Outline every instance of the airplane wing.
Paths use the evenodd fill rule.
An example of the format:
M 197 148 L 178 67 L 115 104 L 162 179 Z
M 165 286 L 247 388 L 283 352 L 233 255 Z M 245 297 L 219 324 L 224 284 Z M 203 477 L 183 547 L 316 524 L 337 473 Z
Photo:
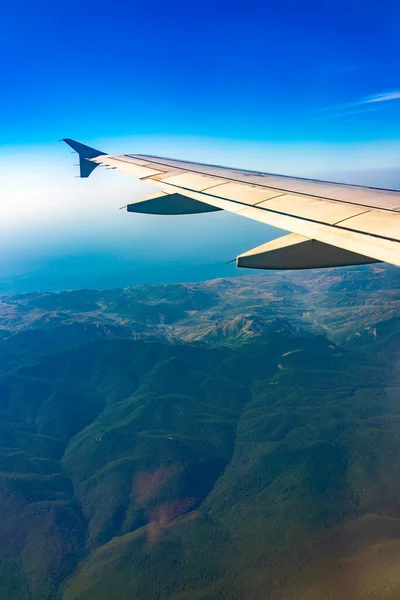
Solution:
M 88 177 L 97 166 L 102 165 L 131 174 L 142 180 L 151 181 L 161 191 L 126 206 L 129 212 L 170 215 L 189 214 L 226 210 L 265 223 L 292 233 L 257 247 L 237 257 L 236 262 L 239 267 L 263 269 L 300 269 L 364 264 L 384 261 L 400 267 L 400 191 L 349 185 L 242 170 L 146 155 L 109 155 L 70 139 L 63 140 L 79 154 L 81 177 Z

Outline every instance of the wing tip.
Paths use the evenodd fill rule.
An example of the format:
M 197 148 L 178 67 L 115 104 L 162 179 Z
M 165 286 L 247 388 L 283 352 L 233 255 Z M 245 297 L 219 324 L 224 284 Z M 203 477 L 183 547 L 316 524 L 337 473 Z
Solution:
M 81 143 L 77 141 L 70 138 L 64 138 L 61 140 L 73 149 L 73 150 L 77 152 L 79 156 L 80 170 L 80 178 L 87 178 L 98 165 L 98 164 L 91 162 L 91 158 L 92 159 L 105 154 L 105 153 L 94 148 Z

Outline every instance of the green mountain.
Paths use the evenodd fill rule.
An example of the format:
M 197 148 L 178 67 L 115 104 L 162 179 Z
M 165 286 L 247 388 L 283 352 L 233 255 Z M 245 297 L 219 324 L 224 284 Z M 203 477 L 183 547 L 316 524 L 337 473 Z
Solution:
M 400 596 L 400 460 L 399 357 L 400 277 L 396 269 L 378 266 L 309 273 L 273 274 L 201 283 L 4 297 L 1 304 L 0 380 L 0 594 L 5 600 L 182 599 L 391 600 Z

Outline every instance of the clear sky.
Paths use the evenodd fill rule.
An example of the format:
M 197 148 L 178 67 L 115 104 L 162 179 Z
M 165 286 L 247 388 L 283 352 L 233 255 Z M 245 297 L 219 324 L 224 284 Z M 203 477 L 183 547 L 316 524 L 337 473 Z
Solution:
M 345 141 L 395 139 L 400 138 L 400 38 L 399 34 L 400 6 L 397 0 L 239 1 L 115 1 L 92 0 L 61 2 L 46 0 L 3 2 L 0 29 L 2 92 L 0 99 L 2 144 L 21 144 L 53 141 L 63 136 L 87 138 L 143 134 L 184 135 L 285 142 L 304 141 L 341 142 Z M 366 103 L 380 95 L 387 101 Z M 388 97 L 397 93 L 397 101 Z
M 17 274 L 12 265 L 20 264 L 19 275 L 34 267 L 28 262 L 35 256 L 47 259 L 87 256 L 88 248 L 114 256 L 117 265 L 130 247 L 139 252 L 139 242 L 159 243 L 160 251 L 178 261 L 184 251 L 197 257 L 206 244 L 209 257 L 228 258 L 277 234 L 262 226 L 228 215 L 207 215 L 185 221 L 186 237 L 175 222 L 116 213 L 119 206 L 142 193 L 135 181 L 112 172 L 95 173 L 88 182 L 73 179 L 75 158 L 56 139 L 69 136 L 111 152 L 150 152 L 195 160 L 302 175 L 325 175 L 362 181 L 374 171 L 382 186 L 382 171 L 389 167 L 387 185 L 391 185 L 400 164 L 400 6 L 397 0 L 369 1 L 347 0 L 236 2 L 116 1 L 57 2 L 46 0 L 4 2 L 0 21 L 1 81 L 0 108 L 0 282 Z M 226 227 L 233 228 L 230 239 L 222 240 Z M 210 244 L 209 229 L 216 232 Z

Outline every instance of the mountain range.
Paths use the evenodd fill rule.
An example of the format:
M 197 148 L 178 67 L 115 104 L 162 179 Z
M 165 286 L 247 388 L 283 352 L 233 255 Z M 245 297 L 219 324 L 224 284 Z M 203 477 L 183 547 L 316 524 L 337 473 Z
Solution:
M 400 271 L 382 264 L 367 267 L 291 273 L 271 273 L 198 283 L 151 285 L 103 291 L 85 290 L 5 296 L 0 301 L 0 596 L 6 600 L 198 599 L 301 600 L 391 600 L 400 596 L 400 368 Z

